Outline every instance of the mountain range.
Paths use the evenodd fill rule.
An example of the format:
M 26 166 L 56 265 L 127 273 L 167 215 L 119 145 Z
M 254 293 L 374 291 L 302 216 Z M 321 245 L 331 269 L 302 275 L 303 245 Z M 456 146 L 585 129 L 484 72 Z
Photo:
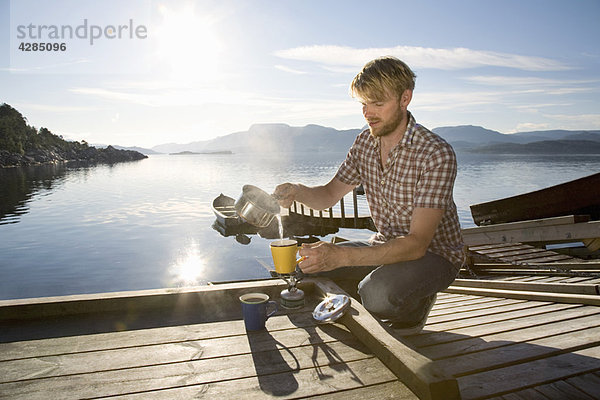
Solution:
M 465 151 L 477 153 L 516 154 L 600 154 L 600 130 L 561 130 L 531 131 L 509 134 L 505 134 L 478 126 L 466 125 L 468 126 L 440 127 L 432 130 L 453 145 L 456 151 Z
M 202 152 L 232 151 L 234 153 L 244 153 L 251 152 L 255 153 L 276 152 L 301 152 L 346 151 L 352 144 L 354 139 L 361 129 L 342 130 L 316 125 L 307 125 L 303 127 L 293 127 L 286 124 L 256 124 L 251 126 L 249 130 L 237 132 L 205 141 L 198 141 L 185 144 L 168 143 L 152 147 L 153 151 L 161 153 L 172 153 L 185 151 Z
M 348 151 L 356 136 L 362 129 L 337 130 L 333 128 L 316 125 L 307 125 L 303 127 L 293 127 L 286 124 L 254 124 L 246 131 L 242 131 L 204 141 L 196 141 L 185 144 L 169 143 L 156 146 L 151 149 L 134 148 L 144 154 L 191 152 L 200 153 L 230 151 L 234 153 L 301 152 Z M 570 154 L 600 154 L 600 130 L 581 130 L 577 131 L 561 130 L 534 131 L 505 134 L 478 126 L 464 125 L 460 126 L 434 128 L 433 131 L 452 144 L 456 151 L 465 151 L 479 153 L 513 153 L 517 154 L 528 153 L 551 154 L 563 153 Z

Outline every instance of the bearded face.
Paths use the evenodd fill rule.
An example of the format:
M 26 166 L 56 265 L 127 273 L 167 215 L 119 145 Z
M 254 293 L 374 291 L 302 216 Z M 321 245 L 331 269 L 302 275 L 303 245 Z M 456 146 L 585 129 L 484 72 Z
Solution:
M 381 137 L 389 135 L 398 129 L 404 121 L 406 114 L 402 109 L 401 105 L 395 97 L 390 97 L 385 100 L 361 103 L 363 104 L 363 114 L 369 126 L 370 132 L 374 137 Z
M 395 113 L 394 113 L 388 118 L 383 117 L 375 118 L 373 121 L 374 123 L 369 122 L 370 133 L 375 137 L 382 137 L 387 136 L 396 130 L 402 124 L 404 117 L 399 106 Z

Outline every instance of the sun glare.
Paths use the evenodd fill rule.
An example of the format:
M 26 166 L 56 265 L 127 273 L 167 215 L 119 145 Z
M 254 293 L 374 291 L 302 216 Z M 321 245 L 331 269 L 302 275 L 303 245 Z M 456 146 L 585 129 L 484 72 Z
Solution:
M 207 280 L 203 278 L 206 272 L 206 261 L 200 252 L 199 247 L 197 243 L 191 243 L 190 246 L 183 251 L 180 257 L 178 257 L 170 269 L 170 273 L 173 286 L 192 286 L 205 284 Z
M 162 17 L 162 23 L 156 28 L 157 50 L 157 56 L 161 63 L 167 66 L 173 79 L 189 81 L 204 81 L 211 80 L 218 71 L 219 57 L 221 50 L 221 43 L 214 30 L 215 18 L 196 10 L 193 4 L 187 4 L 182 9 L 172 9 L 165 6 L 160 6 L 159 10 Z

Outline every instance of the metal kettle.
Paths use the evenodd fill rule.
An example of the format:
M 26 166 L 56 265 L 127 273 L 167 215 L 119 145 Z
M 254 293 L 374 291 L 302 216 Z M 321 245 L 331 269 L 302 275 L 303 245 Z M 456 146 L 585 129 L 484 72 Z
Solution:
M 250 185 L 244 185 L 242 189 L 242 193 L 236 202 L 234 206 L 237 213 L 243 220 L 257 227 L 263 228 L 268 226 L 276 215 L 280 213 L 280 208 L 279 204 L 275 198 L 256 186 Z

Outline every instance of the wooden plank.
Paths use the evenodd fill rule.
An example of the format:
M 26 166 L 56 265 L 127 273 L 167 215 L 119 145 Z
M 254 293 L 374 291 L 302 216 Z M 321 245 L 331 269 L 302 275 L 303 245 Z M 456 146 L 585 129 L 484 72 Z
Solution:
M 573 260 L 575 259 L 568 255 L 558 253 L 544 249 L 534 248 L 533 247 L 529 249 L 525 248 L 520 250 L 515 250 L 502 248 L 498 248 L 489 250 L 477 250 L 469 249 L 471 258 L 478 260 L 472 268 L 477 269 L 482 262 L 484 260 L 495 261 L 504 263 L 521 264 L 535 263 L 536 264 L 542 263 L 559 262 L 557 261 L 565 262 Z
M 334 400 L 354 400 L 377 399 L 418 400 L 417 396 L 412 393 L 405 385 L 398 381 L 397 381 L 374 385 L 326 394 L 320 394 L 315 396 L 305 397 L 303 399 Z
M 556 277 L 544 275 L 532 275 L 534 276 L 523 277 L 519 280 L 522 282 L 526 282 L 524 283 L 531 282 L 538 282 L 540 281 L 545 282 L 549 280 L 561 279 L 563 277 Z
M 560 261 L 569 260 L 573 258 L 566 255 L 558 254 L 554 253 L 554 255 L 548 255 L 548 256 L 524 259 L 517 260 L 516 258 L 507 257 L 503 259 L 501 257 L 500 261 L 511 262 L 518 261 L 524 265 L 528 265 L 528 263 L 547 263 Z
M 293 375 L 293 379 L 287 379 L 281 374 L 268 375 L 260 378 L 247 378 L 234 381 L 221 382 L 217 384 L 190 386 L 159 391 L 132 394 L 118 397 L 124 399 L 163 399 L 167 400 L 176 399 L 207 398 L 220 398 L 227 399 L 231 398 L 256 399 L 273 399 L 298 396 L 303 397 L 311 395 L 334 393 L 339 390 L 347 390 L 354 387 L 360 387 L 364 385 L 371 385 L 385 381 L 378 371 L 382 365 L 377 359 L 352 363 L 348 364 L 348 369 L 338 370 L 334 367 L 322 368 L 317 373 L 317 368 L 310 370 L 302 370 Z M 321 379 L 317 379 L 319 373 L 323 374 Z M 357 375 L 357 371 L 365 371 Z
M 588 395 L 583 392 L 577 388 L 562 380 L 561 380 L 544 385 L 536 386 L 535 389 L 546 396 L 550 399 L 555 400 L 562 400 L 566 399 L 579 400 L 594 400 L 595 398 Z
M 466 296 L 459 294 L 455 294 L 440 292 L 437 299 L 435 304 L 438 306 L 444 306 L 463 301 L 466 299 L 472 300 L 480 298 L 484 298 L 480 296 Z
M 435 303 L 436 307 L 444 308 L 441 306 L 451 306 L 455 303 L 460 303 L 468 301 L 474 301 L 481 300 L 486 301 L 487 299 L 482 296 L 470 296 L 459 294 L 447 293 L 443 292 L 438 295 L 442 294 L 446 296 L 438 299 Z M 448 295 L 454 297 L 446 297 Z
M 600 269 L 600 262 L 594 261 L 571 260 L 567 262 L 551 263 L 553 264 L 545 263 L 529 263 L 527 268 L 539 268 L 548 270 L 549 269 L 580 270 L 596 270 Z M 508 263 L 498 263 L 495 262 L 491 263 L 478 263 L 473 266 L 474 269 L 496 267 L 518 269 L 523 267 Z
M 486 335 L 530 326 L 535 323 L 541 324 L 548 320 L 559 317 L 564 310 L 573 309 L 584 309 L 586 307 L 569 304 L 550 304 L 550 305 L 509 313 L 498 314 L 488 319 L 484 317 L 476 318 L 472 318 L 470 324 L 461 325 L 456 323 L 443 326 L 434 326 L 431 330 L 426 325 L 424 331 L 418 335 L 407 337 L 405 340 L 415 347 L 431 346 L 432 345 L 451 342 L 469 337 Z
M 565 282 L 566 279 L 570 279 L 568 277 L 560 276 L 534 276 L 528 279 L 524 279 L 524 281 L 538 283 L 542 283 Z M 594 293 L 589 293 L 592 294 Z
M 472 316 L 446 322 L 426 324 L 426 331 L 439 331 L 459 329 L 475 326 L 482 326 L 489 323 L 517 319 L 526 316 L 549 312 L 559 309 L 565 309 L 563 304 L 556 304 L 537 302 L 526 308 L 517 308 L 510 311 L 486 314 L 484 313 L 476 313 Z M 572 304 L 568 304 L 573 307 L 577 305 Z
M 532 258 L 538 257 L 541 254 L 546 255 L 551 254 L 555 254 L 557 253 L 548 252 L 547 250 L 538 248 L 526 248 L 518 250 L 510 250 L 485 254 L 487 256 L 491 258 L 496 259 L 511 258 L 516 260 Z M 479 255 L 484 253 L 478 252 Z
M 530 220 L 507 223 L 502 223 L 463 229 L 463 235 L 468 235 L 474 233 L 494 232 L 506 230 L 512 230 L 528 228 L 536 228 L 545 226 L 566 225 L 587 222 L 590 220 L 590 216 L 574 215 L 567 215 L 569 216 L 564 216 Z
M 547 261 L 545 262 L 566 261 L 572 259 L 571 257 L 547 251 L 532 253 L 516 256 L 507 256 L 491 257 L 485 256 L 491 261 L 496 261 L 499 263 L 510 263 L 520 265 L 528 265 L 529 262 L 533 262 L 538 263 Z
M 431 329 L 436 330 L 440 323 L 448 323 L 454 321 L 459 321 L 462 323 L 468 324 L 470 318 L 485 317 L 490 317 L 496 314 L 502 314 L 508 312 L 515 312 L 521 310 L 529 310 L 534 307 L 546 305 L 548 303 L 542 302 L 518 301 L 520 302 L 501 305 L 496 305 L 495 307 L 479 309 L 434 316 L 430 316 L 427 321 L 427 330 Z
M 343 324 L 364 343 L 368 346 L 379 359 L 391 370 L 421 399 L 461 399 L 455 379 L 448 374 L 436 368 L 432 362 L 389 334 L 376 319 L 358 302 L 351 300 L 351 308 L 339 321 Z M 316 281 L 317 286 L 324 296 L 330 293 L 340 293 L 340 289 L 336 286 L 327 281 Z
M 418 352 L 434 360 L 497 348 L 513 343 L 524 342 L 558 334 L 572 332 L 592 326 L 597 326 L 600 319 L 600 311 L 590 307 L 586 307 L 587 315 L 582 316 L 582 310 L 567 310 L 559 313 L 550 320 L 545 317 L 536 319 L 530 317 L 529 321 L 532 325 L 516 329 L 477 336 L 469 336 L 465 337 L 457 335 L 458 340 L 430 346 L 420 347 Z
M 463 235 L 465 244 L 469 246 L 491 243 L 517 243 L 540 242 L 546 243 L 569 242 L 576 242 L 584 239 L 600 237 L 600 221 L 592 221 L 580 223 L 560 225 L 541 226 L 509 229 L 498 231 L 478 232 L 476 228 L 469 228 L 463 229 Z
M 588 281 L 592 279 L 589 277 L 569 277 L 567 278 L 562 278 L 561 281 L 562 282 L 569 284 L 573 284 L 578 283 L 584 284 L 588 283 L 585 281 Z M 599 292 L 596 294 L 600 294 L 600 290 Z
M 462 301 L 458 301 L 453 303 L 449 303 L 437 304 L 434 305 L 436 312 L 442 312 L 445 310 L 450 310 L 456 307 L 472 306 L 476 306 L 482 304 L 486 304 L 497 300 L 492 299 L 488 297 L 480 297 L 476 298 L 466 299 Z
M 184 398 L 194 398 L 201 395 L 207 398 L 233 398 L 258 399 L 319 394 L 393 381 L 397 378 L 375 357 L 343 363 L 329 362 L 326 355 L 321 355 L 318 360 L 313 361 L 311 352 L 290 354 L 283 350 L 282 352 L 262 354 L 256 360 L 251 354 L 229 358 L 222 358 L 139 368 L 60 377 L 26 382 L 9 383 L 0 385 L 0 392 L 13 399 L 85 398 L 95 398 L 117 395 L 121 398 L 165 399 Z
M 528 253 L 520 255 L 501 255 L 497 257 L 492 257 L 504 262 L 522 262 L 526 261 L 535 262 L 546 262 L 568 260 L 572 259 L 572 257 L 565 255 L 542 249 L 542 251 L 534 250 Z M 541 260 L 549 260 L 547 261 L 539 261 Z
M 513 245 L 506 245 L 502 247 L 496 247 L 489 249 L 476 250 L 478 254 L 489 255 L 502 254 L 506 252 L 511 252 L 516 251 L 519 253 L 538 250 L 539 251 L 544 251 L 544 249 L 539 249 L 529 245 L 519 244 Z
M 548 292 L 596 295 L 600 293 L 599 285 L 591 284 L 572 284 L 554 283 L 532 282 L 511 282 L 495 280 L 457 279 L 452 283 L 452 286 L 469 287 L 483 287 L 487 288 L 511 290 Z M 559 279 L 564 282 L 563 278 L 552 278 L 555 279 Z
M 510 299 L 496 299 L 490 298 L 490 301 L 486 302 L 478 303 L 474 305 L 459 305 L 451 308 L 439 309 L 434 309 L 430 312 L 429 317 L 436 317 L 446 315 L 450 315 L 464 312 L 480 310 L 489 309 L 499 306 L 522 303 L 526 303 L 526 300 Z
M 505 248 L 505 247 L 510 245 L 511 244 L 503 243 L 497 243 L 499 242 L 489 243 L 489 242 L 487 244 L 473 245 L 469 245 L 468 243 L 464 243 L 467 244 L 470 250 L 477 251 L 491 249 Z
M 600 327 L 596 326 L 572 332 L 565 333 L 519 343 L 511 344 L 497 348 L 457 356 L 437 361 L 437 366 L 443 369 L 451 370 L 454 376 L 458 377 L 472 374 L 549 357 L 566 352 L 570 352 L 600 345 Z M 600 369 L 600 359 L 597 365 Z
M 538 267 L 530 268 L 529 265 L 522 265 L 512 268 L 507 268 L 503 267 L 499 268 L 487 268 L 477 269 L 476 271 L 479 276 L 485 276 L 486 278 L 495 276 L 499 276 L 503 277 L 509 274 L 516 276 L 514 277 L 537 276 L 545 276 L 572 277 L 577 276 L 584 277 L 595 276 L 600 270 L 596 271 L 584 270 L 586 271 L 578 270 L 566 270 L 546 268 L 547 269 L 541 269 Z
M 503 394 L 529 387 L 545 384 L 572 376 L 594 371 L 600 369 L 600 347 L 594 347 L 570 353 L 562 354 L 531 362 L 466 376 L 458 378 L 462 397 L 465 400 Z
M 502 398 L 502 400 L 549 400 L 545 395 L 539 392 L 532 388 L 528 389 L 521 390 L 517 392 L 505 394 Z
M 575 376 L 570 378 L 566 379 L 566 382 L 572 385 L 581 391 L 585 392 L 588 396 L 596 396 L 596 397 L 600 395 L 600 377 L 593 373 L 588 374 Z
M 540 292 L 536 292 L 512 290 L 477 288 L 472 288 L 453 286 L 451 286 L 444 291 L 452 293 L 459 293 L 497 297 L 538 301 L 544 301 L 562 303 L 571 303 L 593 305 L 600 306 L 600 296 L 596 295 L 562 293 Z
M 280 279 L 259 281 L 239 282 L 229 284 L 194 287 L 161 289 L 65 296 L 26 299 L 4 300 L 0 301 L 0 321 L 23 321 L 27 319 L 34 319 L 83 315 L 93 313 L 101 313 L 122 312 L 135 313 L 150 310 L 155 313 L 159 310 L 171 312 L 175 314 L 185 309 L 190 310 L 210 310 L 210 313 L 196 313 L 199 318 L 206 317 L 213 321 L 217 319 L 225 320 L 237 317 L 240 313 L 239 304 L 239 295 L 259 289 L 275 298 L 286 285 L 284 281 Z
M 27 379 L 87 373 L 116 369 L 136 368 L 146 366 L 222 357 L 272 350 L 274 341 L 289 349 L 299 347 L 308 343 L 327 347 L 329 343 L 343 340 L 348 346 L 365 351 L 364 346 L 359 346 L 351 333 L 343 329 L 331 326 L 319 327 L 271 332 L 262 332 L 194 341 L 187 341 L 175 343 L 139 346 L 98 351 L 89 351 L 48 356 L 40 356 L 32 353 L 26 358 L 0 363 L 0 383 Z
M 594 278 L 590 276 L 574 276 L 576 277 L 571 277 L 563 278 L 557 281 L 568 284 L 591 284 L 591 282 Z
M 497 280 L 506 281 L 522 281 L 529 277 L 519 276 L 504 276 L 506 277 L 502 277 L 499 279 Z M 486 280 L 488 279 L 486 276 Z M 515 268 L 517 267 L 515 266 L 514 266 Z M 518 267 L 521 268 L 523 267 Z M 502 265 L 504 265 L 503 263 Z

